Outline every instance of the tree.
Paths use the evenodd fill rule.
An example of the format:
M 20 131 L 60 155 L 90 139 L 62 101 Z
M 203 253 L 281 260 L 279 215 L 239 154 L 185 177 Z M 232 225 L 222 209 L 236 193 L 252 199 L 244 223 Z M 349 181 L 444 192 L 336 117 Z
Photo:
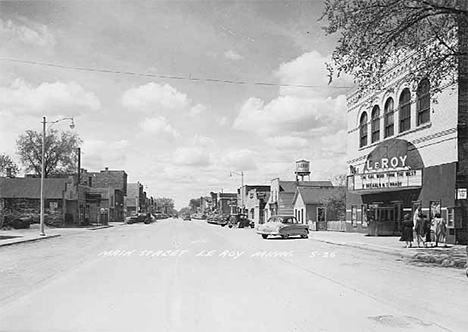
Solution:
M 327 64 L 330 75 L 330 81 L 344 73 L 353 75 L 359 89 L 379 89 L 382 84 L 383 73 L 393 64 L 403 60 L 408 61 L 410 70 L 407 79 L 413 82 L 419 82 L 423 77 L 427 77 L 431 83 L 432 93 L 440 91 L 442 82 L 455 83 L 461 76 L 466 78 L 468 26 L 468 1 L 462 0 L 326 0 L 322 19 L 328 19 L 328 26 L 323 29 L 328 34 L 341 33 L 338 44 L 332 55 L 332 63 Z M 456 69 L 462 69 L 462 74 Z
M 190 199 L 189 204 L 189 206 L 192 212 L 196 212 L 197 210 L 197 208 L 201 207 L 201 198 L 193 198 L 195 199 Z
M 346 195 L 347 191 L 346 182 L 347 178 L 345 174 L 342 174 L 335 177 L 332 181 L 335 187 L 331 194 L 327 197 L 322 200 L 322 202 L 326 208 L 327 211 L 333 215 L 339 220 L 346 220 Z
M 174 210 L 174 203 L 173 199 L 169 198 L 165 198 L 163 197 L 161 198 L 156 198 L 154 201 L 157 211 L 162 211 L 160 212 L 172 214 Z
M 76 149 L 81 145 L 82 141 L 76 133 L 69 131 L 63 132 L 59 135 L 58 130 L 51 130 L 45 140 L 45 169 L 44 176 L 48 177 L 52 175 L 67 174 L 75 172 L 76 162 Z M 42 134 L 28 129 L 25 134 L 20 135 L 16 143 L 21 162 L 25 167 L 26 172 L 31 171 L 40 177 L 41 173 L 41 166 Z
M 8 174 L 7 170 L 9 169 L 12 176 L 16 176 L 20 170 L 20 169 L 17 165 L 11 158 L 9 155 L 3 153 L 1 154 L 0 155 L 0 176 L 7 176 Z

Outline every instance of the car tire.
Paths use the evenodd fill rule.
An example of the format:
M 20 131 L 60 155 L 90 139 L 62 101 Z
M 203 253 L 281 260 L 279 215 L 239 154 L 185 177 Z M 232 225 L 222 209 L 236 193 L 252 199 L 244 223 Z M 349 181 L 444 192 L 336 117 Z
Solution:
M 308 238 L 308 234 L 303 234 L 302 233 L 301 238 L 307 239 Z
M 265 239 L 267 239 L 268 235 L 266 234 L 262 234 L 262 238 Z
M 287 234 L 285 234 L 280 236 L 284 239 L 290 238 L 289 237 L 289 235 Z

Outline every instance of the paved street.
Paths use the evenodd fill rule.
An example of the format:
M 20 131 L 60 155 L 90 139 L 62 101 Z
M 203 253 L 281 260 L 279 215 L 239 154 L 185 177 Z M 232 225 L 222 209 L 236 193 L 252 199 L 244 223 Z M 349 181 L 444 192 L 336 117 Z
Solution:
M 5 331 L 399 331 L 464 331 L 468 325 L 468 283 L 463 270 L 419 265 L 396 256 L 315 241 L 312 234 L 310 239 L 264 240 L 251 229 L 230 229 L 208 224 L 204 221 L 186 221 L 169 219 L 148 225 L 141 224 L 123 225 L 97 231 L 84 231 L 41 241 L 19 244 L 0 248 L 0 330 Z

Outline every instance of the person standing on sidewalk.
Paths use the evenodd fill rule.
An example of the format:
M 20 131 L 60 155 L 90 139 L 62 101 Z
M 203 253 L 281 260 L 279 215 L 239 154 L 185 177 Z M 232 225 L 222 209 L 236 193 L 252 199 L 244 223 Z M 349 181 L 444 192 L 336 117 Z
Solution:
M 412 247 L 412 243 L 414 239 L 413 236 L 413 230 L 414 224 L 409 214 L 405 214 L 402 224 L 403 228 L 402 229 L 402 233 L 401 237 L 399 241 L 405 241 L 406 243 L 406 248 L 410 248 Z
M 423 214 L 424 224 L 425 245 L 425 247 L 428 247 L 429 244 L 432 248 L 431 230 L 431 220 L 428 219 L 427 215 Z
M 425 245 L 425 240 L 426 230 L 424 218 L 422 213 L 420 211 L 416 218 L 415 229 L 418 246 L 419 247 L 421 247 L 421 241 L 424 247 Z
M 434 219 L 433 218 L 433 223 L 435 230 L 435 247 L 438 247 L 438 243 L 443 241 L 445 247 L 446 245 L 446 220 L 441 217 L 440 213 L 436 213 Z

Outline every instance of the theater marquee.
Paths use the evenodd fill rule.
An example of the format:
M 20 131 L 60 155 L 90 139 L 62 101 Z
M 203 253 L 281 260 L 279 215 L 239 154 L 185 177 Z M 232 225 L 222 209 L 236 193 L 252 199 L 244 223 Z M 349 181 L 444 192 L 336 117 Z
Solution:
M 415 147 L 410 143 L 404 140 L 392 139 L 381 144 L 368 155 L 366 161 L 361 170 L 356 167 L 352 168 L 358 171 L 348 177 L 348 190 L 353 191 L 375 191 L 398 190 L 418 188 L 422 187 L 423 177 L 423 164 L 421 156 Z

